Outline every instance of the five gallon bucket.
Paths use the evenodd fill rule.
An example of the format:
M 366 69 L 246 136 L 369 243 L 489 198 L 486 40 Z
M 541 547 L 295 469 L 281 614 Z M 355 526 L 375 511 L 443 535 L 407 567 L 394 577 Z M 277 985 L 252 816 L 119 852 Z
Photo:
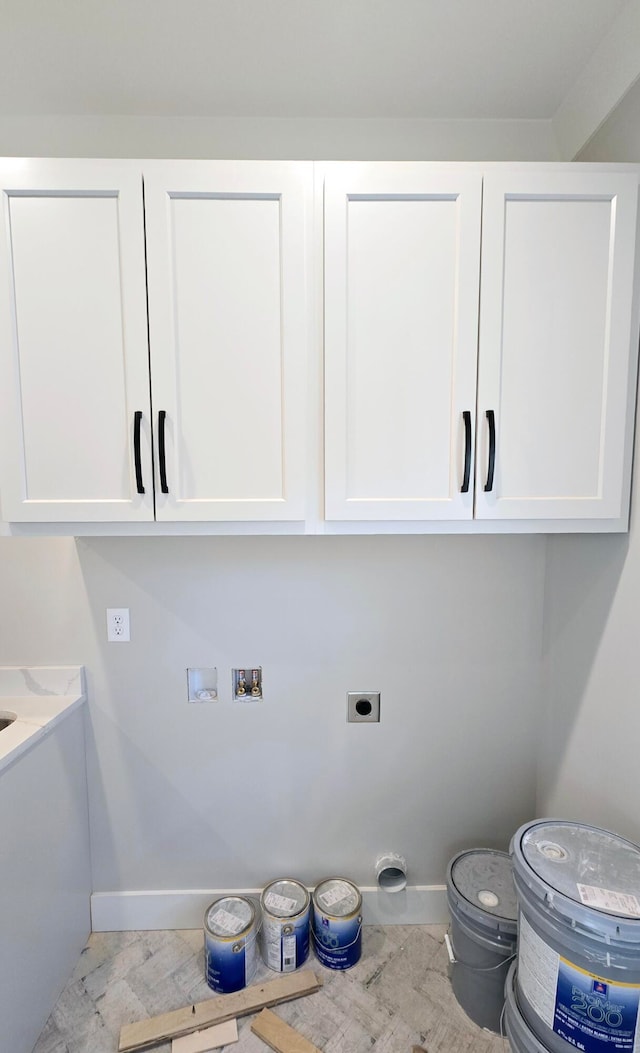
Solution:
M 512 864 L 508 854 L 490 849 L 476 849 L 458 853 L 449 864 L 447 874 L 447 899 L 451 917 L 450 941 L 452 953 L 450 976 L 453 990 L 457 1000 L 470 1018 L 481 1027 L 499 1032 L 504 1003 L 504 987 L 509 966 L 516 952 L 517 940 L 517 906 L 512 874 Z
M 505 988 L 504 1032 L 514 1053 L 548 1053 L 545 1046 L 540 1042 L 523 1017 L 518 1006 L 516 996 L 516 962 L 510 965 Z
M 241 990 L 252 981 L 257 967 L 257 948 L 256 939 L 259 928 L 256 909 L 251 900 L 238 896 L 227 896 L 216 899 L 206 911 L 204 927 L 206 981 L 214 991 L 224 994 Z
M 316 887 L 313 894 L 313 935 L 316 955 L 321 964 L 330 969 L 339 970 L 348 969 L 358 962 L 361 954 L 362 898 L 359 890 L 355 885 L 343 878 L 331 878 L 320 882 Z
M 301 883 L 292 879 L 282 879 L 270 883 L 263 891 L 261 898 L 262 918 L 261 941 L 262 957 L 266 965 L 275 971 L 286 972 L 293 971 L 307 959 L 309 948 L 310 910 L 310 894 Z
M 632 1053 L 640 1048 L 640 847 L 614 834 L 594 827 L 557 820 L 544 820 L 521 827 L 513 837 L 511 848 L 520 916 L 518 958 L 515 992 L 518 1013 L 544 1049 L 553 1053 L 568 1053 L 570 1047 L 592 1053 Z

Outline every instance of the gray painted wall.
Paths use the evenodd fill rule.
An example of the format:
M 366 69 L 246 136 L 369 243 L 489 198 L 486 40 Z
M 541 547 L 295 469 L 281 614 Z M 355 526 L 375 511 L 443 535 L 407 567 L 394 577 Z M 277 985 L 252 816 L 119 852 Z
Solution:
M 640 162 L 640 80 L 636 83 L 577 157 L 579 161 L 593 161 Z
M 640 548 L 637 507 L 632 516 L 631 535 L 549 538 L 545 623 L 546 707 L 541 728 L 538 812 L 606 826 L 640 842 L 640 767 L 637 754 L 640 731 L 640 712 L 635 661 L 640 633 Z
M 90 699 L 89 773 L 95 891 L 256 885 L 286 869 L 309 881 L 336 869 L 371 885 L 375 856 L 386 849 L 407 854 L 410 884 L 443 882 L 447 858 L 460 847 L 482 844 L 505 848 L 515 827 L 535 814 L 535 739 L 540 728 L 542 623 L 546 540 L 542 537 L 366 537 L 29 539 L 0 537 L 0 664 L 82 663 L 87 667 Z M 546 122 L 264 122 L 160 122 L 115 118 L 97 122 L 72 118 L 10 120 L 0 120 L 0 153 L 90 155 L 405 157 L 550 159 L 555 154 Z M 254 662 L 263 666 L 266 700 L 261 706 L 185 703 L 187 666 L 217 665 L 224 688 L 232 666 Z M 381 725 L 347 726 L 345 696 L 348 689 L 382 691 Z M 129 606 L 133 641 L 128 645 L 105 643 L 105 607 Z M 593 539 L 607 549 L 620 539 Z
M 637 493 L 632 501 L 631 529 L 628 536 L 550 537 L 548 544 L 548 566 L 545 611 L 545 713 L 541 724 L 538 814 L 552 814 L 605 826 L 640 842 L 640 766 L 637 759 L 640 736 L 640 712 L 636 661 L 640 629 L 640 514 Z M 640 85 L 634 87 L 583 152 L 579 160 L 640 162 Z M 639 484 L 640 465 L 636 441 L 634 489 Z
M 40 116 L 13 117 L 0 114 L 0 156 L 219 158 L 250 159 L 385 160 L 555 160 L 560 156 L 550 120 L 492 120 L 350 119 L 200 118 Z
M 407 855 L 411 883 L 442 883 L 447 860 L 458 848 L 479 843 L 505 848 L 512 830 L 533 814 L 535 795 L 534 737 L 539 704 L 545 540 L 540 537 L 407 537 L 118 538 L 82 540 L 0 539 L 0 664 L 84 662 L 88 670 L 91 722 L 88 763 L 95 891 L 256 886 L 278 873 L 293 872 L 310 883 L 329 872 L 345 872 L 362 884 L 372 884 L 375 856 L 390 849 Z M 261 705 L 230 703 L 230 667 L 252 663 L 263 665 L 266 699 Z M 348 689 L 382 691 L 382 719 L 380 725 L 347 725 L 345 696 Z M 224 702 L 187 704 L 186 667 L 216 665 Z M 133 638 L 129 645 L 105 643 L 105 607 L 129 606 Z

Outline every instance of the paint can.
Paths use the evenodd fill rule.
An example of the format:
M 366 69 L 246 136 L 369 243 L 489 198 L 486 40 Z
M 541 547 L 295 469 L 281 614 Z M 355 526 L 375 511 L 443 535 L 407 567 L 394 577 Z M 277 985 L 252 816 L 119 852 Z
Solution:
M 447 871 L 447 900 L 451 918 L 450 932 L 447 940 L 450 951 L 450 977 L 453 991 L 458 1002 L 470 1018 L 479 1026 L 499 1033 L 504 1003 L 504 991 L 506 976 L 517 949 L 517 906 L 511 859 L 507 853 L 489 849 L 474 849 L 461 852 L 450 861 Z
M 549 1053 L 530 1028 L 521 1013 L 517 1002 L 515 990 L 516 986 L 516 964 L 514 961 L 510 966 L 505 987 L 504 1033 L 513 1053 Z
M 321 964 L 330 969 L 343 970 L 350 968 L 358 962 L 361 955 L 362 899 L 359 889 L 351 882 L 343 878 L 331 878 L 321 881 L 316 887 L 312 895 L 313 913 L 313 936 L 316 956 Z
M 261 897 L 262 923 L 260 943 L 263 960 L 270 969 L 280 972 L 291 972 L 306 961 L 309 952 L 310 896 L 308 890 L 299 882 L 293 879 L 280 879 L 270 883 L 263 891 Z
M 626 1053 L 640 1048 L 640 847 L 607 830 L 561 820 L 547 819 L 525 825 L 514 834 L 511 846 L 519 911 L 519 940 L 515 995 L 519 1012 L 543 1047 L 553 1053 L 564 1053 L 577 1048 L 589 1053 Z
M 214 900 L 205 913 L 204 931 L 205 949 L 205 970 L 207 983 L 212 990 L 224 994 L 241 990 L 252 981 L 257 967 L 257 939 L 259 924 L 256 908 L 251 900 L 238 896 L 224 896 Z

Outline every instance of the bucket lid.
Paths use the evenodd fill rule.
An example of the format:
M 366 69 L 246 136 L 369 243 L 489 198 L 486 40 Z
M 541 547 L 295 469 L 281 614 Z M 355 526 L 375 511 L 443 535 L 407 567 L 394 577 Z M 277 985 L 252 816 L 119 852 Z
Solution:
M 474 849 L 461 852 L 451 860 L 448 868 L 447 883 L 450 892 L 455 898 L 457 907 L 485 925 L 515 932 L 517 924 L 517 902 L 513 879 L 513 868 L 511 859 L 508 853 L 490 849 Z
M 358 888 L 348 880 L 341 878 L 330 878 L 319 883 L 314 890 L 313 897 L 314 905 L 325 914 L 331 917 L 340 918 L 347 917 L 360 911 L 362 899 Z
M 261 898 L 261 905 L 269 914 L 275 917 L 292 918 L 304 911 L 308 905 L 310 898 L 307 889 L 300 883 L 291 879 L 281 879 L 271 883 L 263 890 Z
M 229 897 L 220 898 L 214 901 L 208 909 L 205 918 L 205 925 L 212 935 L 222 938 L 231 938 L 236 937 L 250 929 L 255 919 L 255 908 L 249 900 L 242 897 Z
M 622 919 L 632 929 L 634 941 L 640 938 L 640 847 L 610 831 L 569 821 L 547 819 L 523 826 L 514 836 L 511 846 L 516 877 L 520 876 L 535 895 L 552 908 L 560 896 L 564 901 L 564 908 L 561 912 L 577 919 L 587 928 L 598 926 L 597 916 L 611 916 L 618 937 L 625 939 L 623 928 L 617 923 Z

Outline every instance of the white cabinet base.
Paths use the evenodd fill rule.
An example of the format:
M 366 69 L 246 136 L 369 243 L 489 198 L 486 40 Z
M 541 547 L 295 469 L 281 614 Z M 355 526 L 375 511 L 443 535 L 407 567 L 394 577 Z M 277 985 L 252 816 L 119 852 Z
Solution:
M 44 1024 L 75 967 L 90 932 L 90 898 L 91 886 L 84 732 L 84 708 L 69 715 L 31 749 L 0 775 L 3 805 L 0 811 L 0 865 L 3 908 L 0 923 L 0 1014 L 3 1048 L 12 1053 L 31 1053 Z

